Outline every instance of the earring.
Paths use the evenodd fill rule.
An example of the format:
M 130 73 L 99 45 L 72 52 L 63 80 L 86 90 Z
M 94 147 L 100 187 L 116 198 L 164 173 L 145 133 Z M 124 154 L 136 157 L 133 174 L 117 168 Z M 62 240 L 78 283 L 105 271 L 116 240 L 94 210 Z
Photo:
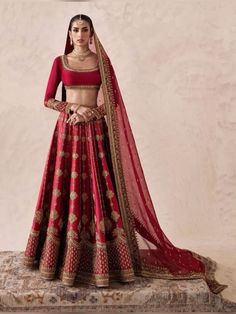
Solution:
M 90 44 L 92 44 L 92 37 L 90 37 Z
M 70 45 L 73 45 L 72 39 L 70 37 Z

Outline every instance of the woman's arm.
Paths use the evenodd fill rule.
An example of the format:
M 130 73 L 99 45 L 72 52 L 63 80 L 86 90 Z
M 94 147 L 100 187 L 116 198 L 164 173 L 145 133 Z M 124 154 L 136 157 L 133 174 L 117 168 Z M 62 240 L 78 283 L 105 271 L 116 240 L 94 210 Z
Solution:
M 85 117 L 86 121 L 89 121 L 95 118 L 98 119 L 99 119 L 104 116 L 106 115 L 106 110 L 104 102 L 103 104 L 98 106 L 99 107 L 94 108 L 90 108 L 85 111 L 82 115 Z
M 73 103 L 68 102 L 64 101 L 60 101 L 56 99 L 55 98 L 56 93 L 57 89 L 58 86 L 61 81 L 61 69 L 59 61 L 59 56 L 54 59 L 53 63 L 49 77 L 45 94 L 44 101 L 44 106 L 61 112 L 69 113 L 70 109 L 74 108 L 75 104 Z

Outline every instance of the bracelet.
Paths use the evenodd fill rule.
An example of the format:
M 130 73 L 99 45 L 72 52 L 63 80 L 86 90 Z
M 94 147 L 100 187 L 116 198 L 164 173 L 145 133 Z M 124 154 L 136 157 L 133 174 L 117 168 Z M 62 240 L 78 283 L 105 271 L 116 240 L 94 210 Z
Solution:
M 76 104 L 77 106 L 74 112 L 77 113 L 77 111 L 81 105 L 82 104 Z
M 68 115 L 71 111 L 71 108 L 73 104 L 74 103 L 64 102 L 66 103 L 65 111 Z

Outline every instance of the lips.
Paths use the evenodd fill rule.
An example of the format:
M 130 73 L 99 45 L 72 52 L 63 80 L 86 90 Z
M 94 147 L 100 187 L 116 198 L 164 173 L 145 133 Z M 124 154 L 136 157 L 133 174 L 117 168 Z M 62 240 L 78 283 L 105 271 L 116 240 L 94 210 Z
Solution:
M 80 39 L 76 40 L 79 42 L 83 42 L 85 40 Z

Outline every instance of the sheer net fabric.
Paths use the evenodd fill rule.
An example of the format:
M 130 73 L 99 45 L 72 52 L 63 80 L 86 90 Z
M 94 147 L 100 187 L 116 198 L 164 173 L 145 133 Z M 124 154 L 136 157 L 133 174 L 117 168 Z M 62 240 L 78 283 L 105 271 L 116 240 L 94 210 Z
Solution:
M 136 276 L 143 276 L 152 278 L 175 279 L 193 279 L 200 278 L 204 279 L 213 293 L 219 293 L 228 286 L 221 284 L 215 279 L 215 265 L 211 259 L 200 255 L 192 251 L 174 246 L 164 233 L 159 223 L 148 189 L 129 120 L 112 63 L 94 30 L 92 43 L 89 48 L 97 54 L 102 87 L 99 91 L 97 100 L 98 110 L 97 114 L 98 118 L 87 123 L 82 122 L 79 126 L 80 130 L 78 134 L 73 133 L 68 135 L 82 138 L 88 136 L 98 139 L 102 136 L 106 138 L 106 144 L 102 150 L 107 156 L 107 171 L 111 173 L 112 178 L 109 189 L 115 196 L 116 203 L 114 212 L 110 211 L 115 219 L 116 223 L 111 229 L 118 238 L 122 240 L 119 245 L 121 245 L 120 252 L 124 252 L 125 259 L 122 263 L 122 253 L 119 258 L 107 260 L 105 274 L 97 274 L 96 285 L 107 285 L 111 274 L 110 270 L 114 267 L 119 268 L 119 277 L 116 271 L 113 272 L 113 278 L 119 278 L 124 281 L 133 281 Z M 62 134 L 67 132 L 65 128 L 64 120 L 69 111 L 70 106 L 66 101 L 66 87 L 62 83 L 62 91 L 61 100 L 55 100 L 55 89 L 59 79 L 56 75 L 54 88 L 50 98 L 54 99 L 49 103 L 47 98 L 45 103 L 60 112 L 60 120 L 56 130 L 64 130 Z M 45 229 L 43 235 L 39 240 L 37 232 L 30 236 L 25 264 L 32 265 L 35 257 L 39 258 L 46 236 Z M 80 264 L 66 273 L 66 269 L 64 265 L 64 276 L 68 275 L 68 284 L 73 284 L 78 268 L 87 263 L 94 253 L 87 256 L 83 263 L 79 263 L 77 246 L 79 233 L 72 234 L 71 256 Z M 95 144 L 89 149 L 91 161 L 91 169 L 99 170 L 94 165 L 100 150 Z M 67 36 L 64 54 L 69 54 L 72 50 L 67 30 Z M 53 140 L 51 150 L 45 170 L 45 179 L 48 172 L 48 166 L 53 158 Z M 48 251 L 53 250 L 58 254 L 57 237 Z M 109 256 L 101 253 L 95 263 L 101 262 Z M 67 236 L 65 236 L 62 248 L 67 245 Z M 109 229 L 109 223 L 104 223 L 102 227 Z M 65 265 L 66 259 L 58 264 Z M 92 219 L 87 212 L 87 218 Z M 80 149 L 86 149 L 87 145 Z M 38 217 L 39 221 L 43 217 Z M 120 216 L 119 222 L 116 220 Z M 44 188 L 44 182 L 41 187 Z M 44 275 L 47 276 L 47 270 Z M 114 251 L 110 256 L 114 255 Z M 115 265 L 118 260 L 118 265 Z

